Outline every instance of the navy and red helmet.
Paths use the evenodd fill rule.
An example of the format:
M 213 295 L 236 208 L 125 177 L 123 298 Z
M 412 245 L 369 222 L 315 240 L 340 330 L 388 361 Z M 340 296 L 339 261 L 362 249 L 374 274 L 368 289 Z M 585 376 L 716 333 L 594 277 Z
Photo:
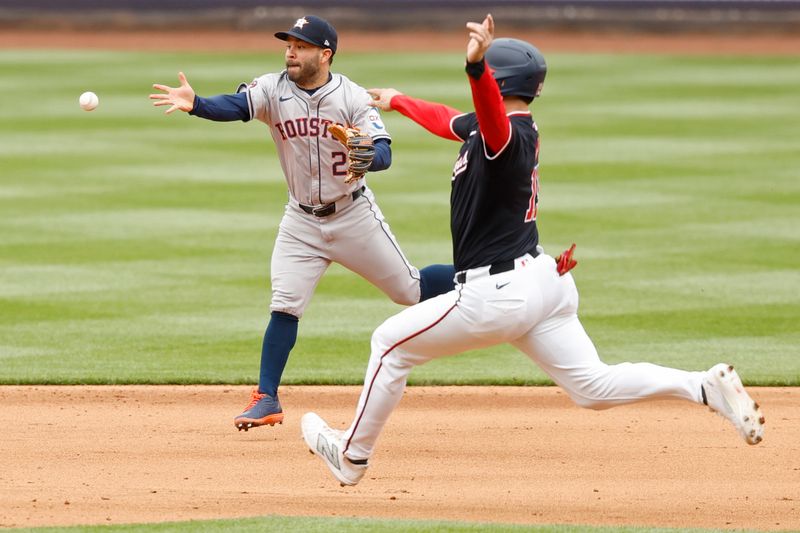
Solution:
M 502 38 L 493 40 L 485 55 L 486 61 L 493 71 L 493 75 L 498 84 L 502 95 L 516 95 L 530 100 L 540 95 L 547 70 L 545 59 L 541 52 L 534 46 L 524 41 L 511 38 Z

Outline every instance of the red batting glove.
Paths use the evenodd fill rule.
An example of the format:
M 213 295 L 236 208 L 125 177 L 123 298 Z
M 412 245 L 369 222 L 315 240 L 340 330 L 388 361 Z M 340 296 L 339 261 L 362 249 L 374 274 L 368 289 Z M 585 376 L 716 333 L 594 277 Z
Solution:
M 562 276 L 568 272 L 577 265 L 577 260 L 573 259 L 573 252 L 577 244 L 573 243 L 570 248 L 561 254 L 555 259 L 557 264 L 557 270 L 560 276 Z

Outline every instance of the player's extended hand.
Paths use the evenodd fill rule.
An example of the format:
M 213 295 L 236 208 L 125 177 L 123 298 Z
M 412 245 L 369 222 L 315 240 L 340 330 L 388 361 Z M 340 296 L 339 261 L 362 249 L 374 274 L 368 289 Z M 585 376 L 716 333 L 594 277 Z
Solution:
M 367 91 L 373 99 L 370 105 L 378 108 L 383 111 L 391 111 L 391 101 L 394 96 L 403 94 L 392 88 L 373 88 L 367 90 Z
M 183 72 L 179 72 L 178 76 L 180 83 L 180 87 L 171 87 L 159 84 L 154 84 L 153 88 L 164 92 L 165 94 L 160 93 L 148 95 L 151 100 L 155 100 L 153 106 L 171 106 L 164 113 L 169 114 L 177 110 L 188 112 L 192 110 L 194 106 L 194 102 L 195 92 L 189 84 Z
M 481 61 L 492 42 L 494 37 L 494 22 L 491 14 L 488 14 L 482 23 L 469 22 L 465 25 L 469 31 L 470 38 L 467 49 L 467 61 L 470 63 L 476 63 Z
M 577 265 L 577 260 L 573 259 L 573 255 L 576 245 L 577 244 L 573 243 L 570 248 L 555 258 L 557 265 L 557 271 L 560 276 L 562 276 L 568 272 Z

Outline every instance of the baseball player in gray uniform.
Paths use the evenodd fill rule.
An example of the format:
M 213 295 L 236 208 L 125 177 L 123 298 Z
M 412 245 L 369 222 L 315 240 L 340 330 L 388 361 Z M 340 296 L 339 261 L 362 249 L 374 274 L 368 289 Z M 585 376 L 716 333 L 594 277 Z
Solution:
M 328 126 L 335 124 L 357 129 L 372 139 L 374 154 L 369 171 L 385 170 L 391 163 L 390 137 L 366 90 L 342 75 L 329 71 L 339 41 L 335 29 L 326 20 L 313 16 L 303 16 L 291 28 L 274 36 L 286 42 L 285 71 L 262 75 L 249 84 L 241 84 L 235 93 L 205 98 L 197 96 L 183 73 L 179 73 L 180 87 L 153 84 L 160 93 L 149 95 L 155 106 L 169 106 L 167 114 L 179 110 L 210 120 L 225 121 L 257 119 L 267 125 L 275 143 L 288 187 L 289 199 L 280 225 L 271 260 L 271 316 L 263 340 L 259 383 L 244 411 L 233 420 L 239 430 L 282 422 L 284 415 L 278 399 L 278 388 L 289 354 L 295 343 L 299 321 L 321 277 L 331 263 L 336 262 L 364 277 L 397 303 L 411 305 L 453 289 L 455 272 L 452 265 L 432 265 L 418 271 L 405 257 L 364 179 L 349 172 L 350 159 L 347 148 L 328 131 Z

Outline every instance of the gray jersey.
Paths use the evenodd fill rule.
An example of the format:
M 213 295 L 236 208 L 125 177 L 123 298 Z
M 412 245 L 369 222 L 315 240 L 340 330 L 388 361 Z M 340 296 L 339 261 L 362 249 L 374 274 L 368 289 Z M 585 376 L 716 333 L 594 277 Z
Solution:
M 251 117 L 268 124 L 275 143 L 291 197 L 300 203 L 308 205 L 319 205 L 333 202 L 362 187 L 364 179 L 348 184 L 344 184 L 347 168 L 346 150 L 327 130 L 328 125 L 334 123 L 358 128 L 375 139 L 391 139 L 381 119 L 378 109 L 370 106 L 371 98 L 366 90 L 340 74 L 332 73 L 330 81 L 310 95 L 288 79 L 287 73 L 283 72 L 264 75 L 254 80 L 248 87 L 247 93 Z

